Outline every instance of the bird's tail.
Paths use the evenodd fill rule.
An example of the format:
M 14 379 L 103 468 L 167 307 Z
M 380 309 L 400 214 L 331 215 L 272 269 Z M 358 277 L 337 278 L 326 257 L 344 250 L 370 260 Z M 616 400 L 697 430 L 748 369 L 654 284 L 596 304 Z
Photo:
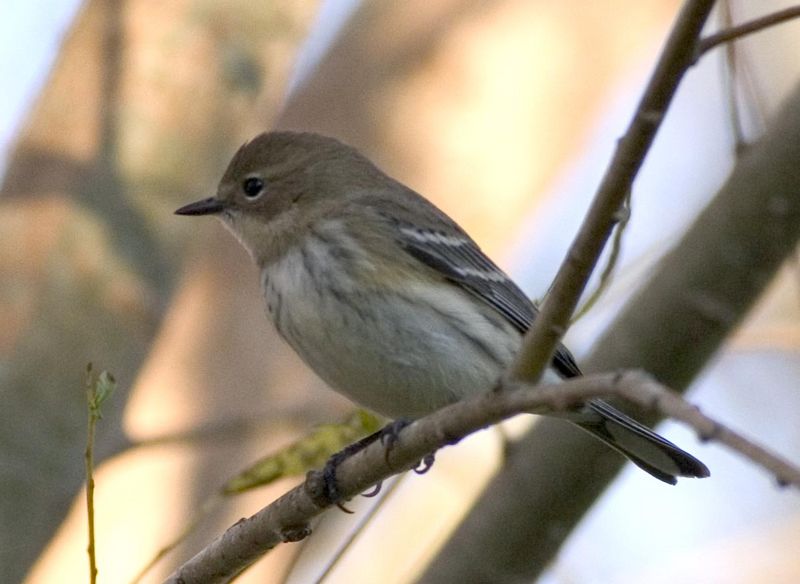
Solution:
M 710 476 L 710 471 L 702 462 L 651 430 L 601 400 L 592 400 L 577 416 L 567 416 L 573 422 L 625 456 L 642 469 L 661 481 L 675 485 L 678 476 L 687 477 L 702 478 Z

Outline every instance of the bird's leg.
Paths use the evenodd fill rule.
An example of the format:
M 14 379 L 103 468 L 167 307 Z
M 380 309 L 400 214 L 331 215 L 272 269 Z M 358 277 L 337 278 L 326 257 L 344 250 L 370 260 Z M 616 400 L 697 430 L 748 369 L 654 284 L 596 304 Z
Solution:
M 378 431 L 357 441 L 331 456 L 326 463 L 322 471 L 322 475 L 326 496 L 330 502 L 335 503 L 342 511 L 351 512 L 339 502 L 341 497 L 336 482 L 336 469 L 341 462 L 365 448 L 377 440 L 381 441 L 385 449 L 385 459 L 387 466 L 391 467 L 389 456 L 391 451 L 399 439 L 399 432 L 412 422 L 406 419 L 398 419 L 391 422 Z M 429 470 L 434 461 L 434 454 L 429 454 L 424 457 L 413 470 L 418 474 L 423 474 Z M 374 488 L 363 496 L 374 497 L 380 492 L 382 483 L 378 483 Z
M 381 441 L 385 448 L 385 459 L 387 466 L 392 467 L 389 458 L 390 452 L 398 441 L 400 431 L 412 422 L 406 419 L 397 419 L 381 429 L 380 434 Z M 432 466 L 435 460 L 435 455 L 432 453 L 424 456 L 412 470 L 418 474 L 425 474 Z M 371 492 L 369 496 L 373 496 L 379 492 L 379 487 L 376 492 Z
M 427 473 L 433 465 L 435 461 L 435 453 L 431 453 L 424 456 L 412 470 L 417 474 L 420 475 Z
M 343 449 L 329 457 L 324 466 L 322 472 L 322 476 L 325 495 L 330 502 L 335 504 L 344 512 L 353 513 L 340 502 L 341 497 L 336 482 L 336 470 L 339 464 L 351 456 L 362 450 L 380 438 L 383 430 L 379 430 L 347 446 Z M 380 490 L 380 483 L 375 493 Z
M 399 433 L 406 427 L 411 424 L 411 420 L 400 418 L 391 422 L 385 426 L 378 432 L 381 442 L 385 448 L 384 453 L 384 458 L 387 465 L 391 468 L 391 464 L 389 460 L 389 455 L 399 440 Z

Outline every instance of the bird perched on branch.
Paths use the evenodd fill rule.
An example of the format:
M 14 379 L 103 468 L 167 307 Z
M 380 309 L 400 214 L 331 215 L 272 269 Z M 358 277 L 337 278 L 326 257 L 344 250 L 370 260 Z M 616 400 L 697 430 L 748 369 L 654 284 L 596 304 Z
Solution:
M 308 133 L 274 132 L 261 134 L 237 150 L 214 196 L 177 209 L 179 215 L 216 215 L 251 254 L 259 269 L 267 311 L 278 332 L 328 385 L 357 403 L 390 418 L 414 419 L 468 396 L 490 390 L 513 359 L 538 310 L 514 282 L 489 259 L 457 223 L 419 194 L 385 174 L 355 149 L 329 137 Z M 706 477 L 710 473 L 704 464 L 675 445 L 602 401 L 594 400 L 564 417 L 628 457 L 633 463 L 660 480 L 674 485 L 677 476 Z M 570 352 L 560 344 L 544 377 L 547 382 L 582 374 Z

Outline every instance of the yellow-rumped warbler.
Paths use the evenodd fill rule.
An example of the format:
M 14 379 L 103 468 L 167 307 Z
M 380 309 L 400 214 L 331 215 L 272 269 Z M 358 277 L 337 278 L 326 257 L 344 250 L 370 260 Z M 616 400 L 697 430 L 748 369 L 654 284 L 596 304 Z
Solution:
M 530 300 L 454 221 L 419 194 L 383 173 L 359 152 L 334 139 L 310 133 L 274 132 L 262 134 L 238 149 L 221 181 L 216 196 L 184 206 L 175 212 L 182 215 L 217 215 L 251 254 L 259 268 L 268 312 L 278 332 L 326 383 L 359 404 L 391 418 L 417 418 L 467 396 L 488 391 L 511 362 L 537 312 Z M 708 477 L 708 467 L 670 442 L 601 401 L 596 400 L 565 417 L 620 452 L 656 478 L 674 485 L 677 476 Z M 545 379 L 569 378 L 582 374 L 569 351 L 560 345 Z

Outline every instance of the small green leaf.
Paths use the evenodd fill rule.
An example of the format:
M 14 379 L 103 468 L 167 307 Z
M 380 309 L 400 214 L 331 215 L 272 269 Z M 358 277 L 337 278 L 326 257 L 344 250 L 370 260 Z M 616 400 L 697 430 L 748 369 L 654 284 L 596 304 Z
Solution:
M 96 385 L 95 393 L 96 397 L 96 406 L 98 409 L 102 406 L 106 399 L 112 395 L 116 387 L 116 381 L 112 374 L 104 370 L 99 376 Z
M 87 394 L 87 403 L 90 415 L 95 419 L 101 419 L 102 415 L 101 408 L 103 404 L 113 393 L 116 387 L 116 382 L 114 376 L 107 371 L 102 371 L 98 376 L 94 373 L 92 364 L 89 363 L 86 370 L 87 374 L 86 388 Z
M 256 487 L 265 485 L 281 478 L 301 475 L 312 469 L 322 466 L 329 457 L 353 442 L 378 430 L 382 421 L 376 416 L 364 410 L 357 410 L 342 423 L 319 426 L 304 437 L 273 454 L 262 458 L 227 482 L 222 489 L 223 494 L 241 493 Z

